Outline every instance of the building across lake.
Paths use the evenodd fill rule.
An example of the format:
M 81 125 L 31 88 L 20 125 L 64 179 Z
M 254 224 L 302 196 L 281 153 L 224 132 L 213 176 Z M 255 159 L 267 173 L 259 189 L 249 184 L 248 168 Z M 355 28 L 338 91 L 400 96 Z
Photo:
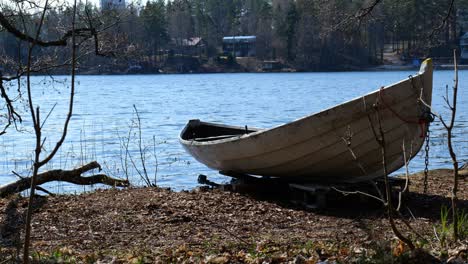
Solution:
M 101 6 L 101 10 L 102 10 L 125 9 L 126 7 L 125 0 L 101 0 L 100 2 Z
M 460 57 L 461 63 L 467 63 L 468 61 L 468 32 L 466 33 L 460 37 Z
M 227 36 L 223 38 L 223 54 L 230 54 L 236 57 L 256 57 L 256 36 Z

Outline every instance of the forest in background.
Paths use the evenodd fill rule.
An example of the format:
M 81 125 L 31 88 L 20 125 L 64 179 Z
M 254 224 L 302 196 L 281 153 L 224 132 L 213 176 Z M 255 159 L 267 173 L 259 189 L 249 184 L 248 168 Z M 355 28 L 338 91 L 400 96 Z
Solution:
M 93 4 L 79 4 L 79 12 L 92 27 L 98 26 L 103 29 L 99 34 L 103 36 L 98 48 L 104 56 L 80 56 L 79 73 L 178 72 L 202 72 L 225 71 L 238 66 L 235 59 L 222 53 L 222 37 L 227 36 L 256 35 L 256 57 L 249 60 L 255 65 L 264 61 L 275 61 L 299 71 L 330 70 L 361 68 L 384 63 L 384 50 L 395 52 L 403 59 L 430 57 L 448 58 L 452 49 L 457 48 L 463 31 L 465 16 L 468 6 L 468 1 L 432 0 L 264 0 L 174 0 L 170 1 L 156 0 L 139 5 L 131 4 L 124 8 L 102 10 Z M 25 63 L 27 59 L 27 43 L 16 38 L 0 27 L 0 59 L 4 72 L 15 72 L 14 67 Z M 33 32 L 35 23 L 40 19 L 40 13 L 25 2 L 19 2 L 15 5 L 2 5 L 2 13 L 26 32 Z M 71 9 L 67 7 L 50 9 L 40 39 L 54 39 L 64 33 L 63 29 L 70 24 Z M 66 55 L 54 48 L 42 47 L 35 51 L 34 57 L 43 61 L 61 59 L 65 61 Z M 19 8 L 26 10 L 23 16 L 14 17 Z M 188 44 L 193 38 L 199 38 L 199 45 Z M 46 70 L 55 74 L 59 70 L 54 68 Z

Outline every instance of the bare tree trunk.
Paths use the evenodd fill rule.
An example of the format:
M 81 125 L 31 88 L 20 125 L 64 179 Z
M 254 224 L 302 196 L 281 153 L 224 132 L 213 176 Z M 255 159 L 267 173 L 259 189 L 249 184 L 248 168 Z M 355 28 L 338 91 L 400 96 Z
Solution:
M 29 259 L 30 237 L 31 232 L 31 228 L 32 206 L 35 193 L 36 180 L 39 169 L 41 165 L 39 164 L 40 158 L 40 154 L 42 149 L 41 134 L 40 111 L 38 106 L 35 110 L 32 99 L 31 84 L 30 79 L 31 75 L 32 53 L 40 34 L 44 20 L 48 7 L 48 0 L 45 1 L 44 7 L 38 27 L 35 38 L 32 43 L 30 43 L 28 52 L 27 71 L 27 91 L 30 110 L 36 137 L 36 142 L 35 155 L 33 167 L 33 173 L 31 179 L 31 184 L 29 200 L 26 218 L 25 235 L 24 244 L 23 259 L 23 263 L 28 264 L 30 260 Z
M 447 97 L 446 99 L 452 114 L 450 124 L 446 127 L 447 131 L 448 143 L 449 152 L 453 163 L 454 172 L 453 177 L 454 182 L 453 183 L 451 202 L 452 202 L 453 232 L 454 241 L 458 240 L 458 223 L 457 202 L 458 182 L 459 178 L 458 163 L 455 152 L 454 152 L 452 144 L 452 131 L 454 126 L 456 115 L 457 100 L 458 84 L 458 72 L 456 56 L 456 50 L 453 51 L 454 61 L 454 66 L 455 76 L 454 80 L 452 106 L 449 103 Z
M 77 2 L 75 0 L 73 4 L 73 13 L 71 29 L 65 32 L 58 39 L 46 40 L 42 39 L 42 30 L 50 12 L 57 7 L 50 5 L 49 0 L 45 0 L 42 8 L 40 3 L 34 3 L 34 13 L 37 14 L 37 19 L 31 22 L 31 30 L 29 30 L 24 21 L 25 14 L 20 8 L 17 15 L 5 15 L 3 11 L 0 11 L 0 24 L 3 29 L 18 40 L 17 69 L 16 76 L 10 77 L 5 77 L 0 74 L 0 85 L 2 96 L 6 100 L 8 113 L 7 117 L 9 122 L 16 123 L 16 119 L 21 122 L 21 118 L 14 110 L 13 106 L 7 98 L 7 94 L 3 92 L 3 81 L 18 81 L 17 90 L 21 95 L 21 78 L 25 76 L 26 82 L 26 87 L 27 99 L 32 122 L 35 133 L 35 152 L 33 160 L 32 173 L 32 177 L 19 180 L 16 184 L 16 189 L 21 189 L 20 186 L 26 186 L 31 189 L 26 217 L 25 235 L 23 257 L 23 263 L 29 263 L 29 251 L 31 231 L 31 227 L 32 207 L 36 186 L 42 180 L 41 176 L 48 175 L 50 176 L 50 172 L 39 174 L 40 168 L 52 160 L 62 145 L 66 137 L 68 127 L 73 111 L 73 105 L 75 90 L 75 72 L 77 57 L 77 43 L 82 44 L 86 41 L 90 40 L 94 40 L 94 46 L 95 54 L 101 56 L 107 56 L 100 51 L 98 39 L 98 34 L 102 32 L 93 27 L 92 19 L 88 14 L 87 21 L 90 27 L 76 28 L 77 10 Z M 40 116 L 40 107 L 33 104 L 31 77 L 31 73 L 36 72 L 42 73 L 49 69 L 63 67 L 69 65 L 70 63 L 72 67 L 71 72 L 71 89 L 69 99 L 69 104 L 68 113 L 65 120 L 61 136 L 52 149 L 51 152 L 41 159 L 41 153 L 47 137 L 42 135 L 42 129 L 43 121 Z M 58 64 L 53 64 L 49 60 L 41 61 L 41 57 L 36 61 L 36 54 L 42 54 L 37 47 L 65 47 L 69 44 L 72 44 L 71 51 L 71 61 L 61 62 L 59 55 L 55 58 Z M 23 65 L 21 54 L 22 40 L 28 44 L 28 51 L 26 65 Z M 91 182 L 107 182 L 108 177 L 104 175 L 95 175 L 91 177 L 86 177 L 86 181 Z M 17 28 L 11 17 L 18 17 L 23 20 L 23 29 Z M 75 37 L 79 37 L 83 41 L 77 42 Z M 110 28 L 107 25 L 104 30 Z M 71 175 L 61 175 L 62 177 Z M 107 55 L 113 55 L 112 52 Z
M 42 151 L 43 144 L 42 135 L 42 126 L 40 116 L 40 108 L 38 107 L 34 108 L 32 97 L 31 84 L 30 80 L 32 59 L 32 52 L 40 35 L 45 16 L 48 9 L 48 0 L 46 0 L 40 22 L 36 34 L 35 40 L 30 45 L 28 57 L 27 74 L 27 90 L 29 103 L 36 139 L 35 157 L 33 167 L 33 173 L 31 179 L 30 194 L 28 208 L 26 217 L 25 238 L 24 242 L 23 263 L 29 263 L 29 253 L 31 229 L 32 208 L 39 169 L 50 161 L 58 151 L 66 138 L 69 122 L 71 119 L 73 111 L 75 88 L 76 49 L 76 34 L 75 30 L 76 8 L 77 4 L 75 0 L 73 6 L 71 46 L 72 55 L 71 72 L 71 85 L 69 107 L 67 115 L 64 124 L 63 131 L 61 137 L 57 142 L 51 153 L 41 160 L 40 155 Z
M 384 180 L 386 195 L 386 205 L 389 221 L 391 225 L 392 230 L 397 237 L 406 244 L 407 244 L 412 251 L 415 247 L 411 240 L 403 235 L 396 226 L 394 219 L 394 209 L 392 201 L 390 183 L 389 185 L 388 176 L 386 156 L 385 135 L 381 122 L 381 118 L 380 113 L 377 108 L 377 114 L 379 129 L 380 138 L 376 137 L 378 142 L 381 147 L 382 155 L 382 162 L 384 173 Z

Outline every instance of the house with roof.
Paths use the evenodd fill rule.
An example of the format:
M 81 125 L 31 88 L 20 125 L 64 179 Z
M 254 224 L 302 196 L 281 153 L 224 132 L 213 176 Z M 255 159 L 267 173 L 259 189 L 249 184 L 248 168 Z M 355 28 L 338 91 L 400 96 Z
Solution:
M 207 44 L 205 40 L 203 38 L 199 37 L 191 37 L 189 38 L 173 38 L 171 41 L 171 51 L 175 54 L 190 56 L 200 56 L 206 54 L 206 50 Z

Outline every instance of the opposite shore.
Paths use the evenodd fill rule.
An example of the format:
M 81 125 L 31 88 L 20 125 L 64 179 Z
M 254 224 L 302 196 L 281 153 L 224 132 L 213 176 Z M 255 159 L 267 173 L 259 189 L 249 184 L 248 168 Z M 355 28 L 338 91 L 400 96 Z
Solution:
M 252 58 L 238 58 L 231 60 L 225 59 L 209 60 L 192 57 L 177 57 L 171 60 L 167 60 L 157 66 L 151 65 L 151 63 L 134 64 L 122 63 L 95 65 L 91 66 L 85 65 L 80 65 L 77 69 L 77 75 L 115 75 L 138 74 L 184 74 L 191 73 L 195 74 L 204 73 L 268 73 L 275 72 L 279 73 L 296 72 L 338 72 L 361 71 L 418 71 L 420 66 L 419 61 L 412 63 L 400 61 L 378 65 L 372 65 L 358 66 L 350 64 L 330 67 L 319 67 L 305 68 L 296 66 L 278 61 L 263 61 Z M 434 66 L 435 70 L 454 70 L 453 63 L 441 60 L 434 60 Z M 54 75 L 69 75 L 69 69 L 65 67 L 51 70 L 47 74 Z M 4 70 L 0 66 L 0 72 L 5 76 L 15 75 Z M 464 70 L 468 69 L 468 64 L 457 65 L 459 70 Z M 36 73 L 31 74 L 36 76 Z
M 83 69 L 78 72 L 78 74 L 87 75 L 98 75 L 147 74 L 184 74 L 191 73 L 195 74 L 206 73 L 270 73 L 274 72 L 279 73 L 306 72 L 338 72 L 361 71 L 418 71 L 420 66 L 420 65 L 405 64 L 399 65 L 391 64 L 387 64 L 375 66 L 360 66 L 345 65 L 337 67 L 322 69 L 304 69 L 298 68 L 288 65 L 281 65 L 280 68 L 272 69 L 266 69 L 262 66 L 262 62 L 256 62 L 254 63 L 238 63 L 231 65 L 218 65 L 202 64 L 194 69 L 185 69 L 181 67 L 170 65 L 156 69 L 148 70 L 140 69 L 136 70 L 130 67 L 124 70 L 114 71 L 110 70 L 90 69 Z M 435 70 L 454 70 L 454 64 L 438 63 L 437 62 L 433 65 Z M 459 70 L 468 70 L 468 64 L 458 65 L 457 66 Z M 63 74 L 67 74 L 65 71 Z

